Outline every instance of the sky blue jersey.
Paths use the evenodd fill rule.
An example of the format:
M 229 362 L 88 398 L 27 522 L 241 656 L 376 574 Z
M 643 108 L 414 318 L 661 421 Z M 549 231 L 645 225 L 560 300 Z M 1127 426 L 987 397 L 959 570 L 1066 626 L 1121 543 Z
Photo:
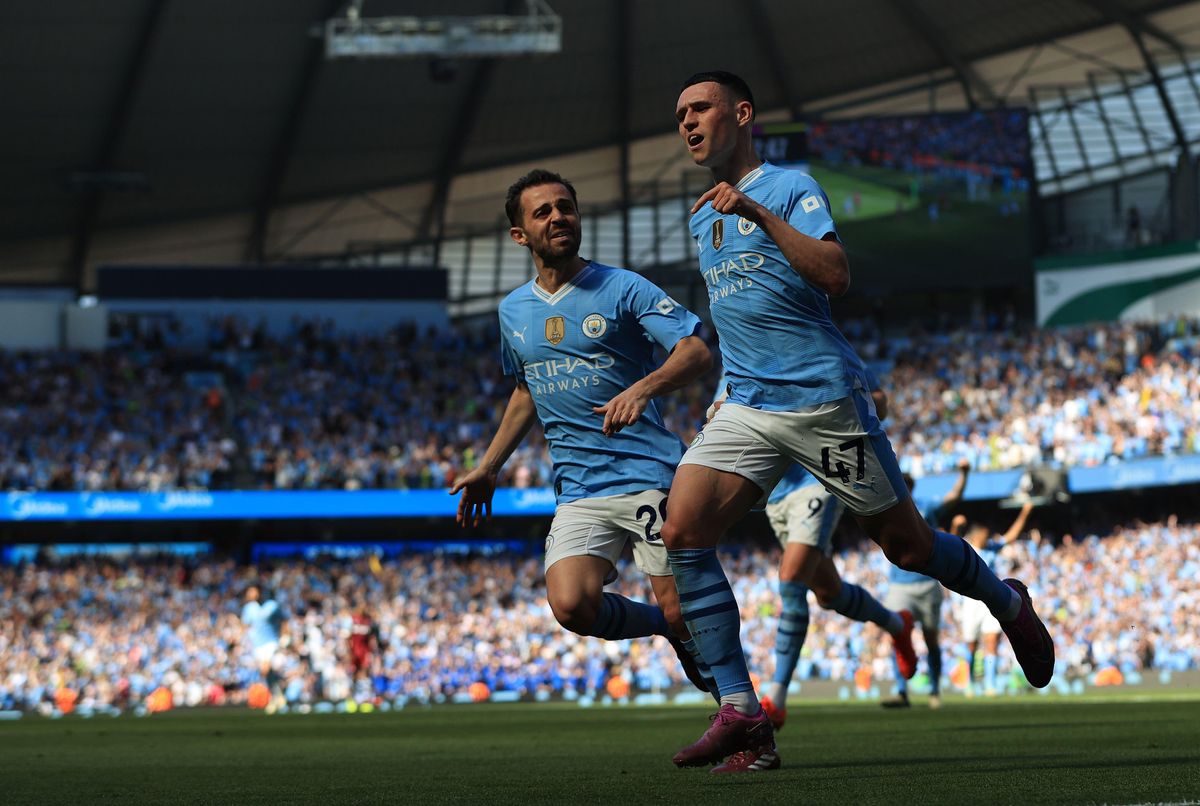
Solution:
M 1000 572 L 1000 565 L 1001 553 L 1006 544 L 1002 540 L 992 539 L 985 544 L 983 548 L 977 550 L 977 552 L 983 562 L 994 572 Z
M 639 274 L 592 262 L 552 296 L 532 281 L 512 291 L 499 306 L 502 370 L 528 386 L 544 429 L 554 467 L 556 500 L 561 503 L 584 498 L 669 488 L 684 448 L 680 438 L 666 429 L 656 402 L 651 402 L 637 423 L 607 438 L 602 432 L 603 416 L 592 412 L 654 370 L 654 342 L 670 351 L 682 339 L 698 332 L 700 320 Z
M 725 371 L 732 389 L 729 401 L 762 410 L 792 411 L 849 396 L 853 389 L 863 387 L 862 362 L 831 319 L 828 296 L 805 281 L 789 264 L 776 244 L 757 225 L 735 215 L 718 215 L 708 203 L 690 219 L 690 233 L 699 246 L 700 268 L 708 289 L 712 317 L 720 338 Z M 736 187 L 806 235 L 820 239 L 836 233 L 827 198 L 812 176 L 764 163 L 741 179 Z
M 253 647 L 259 647 L 271 643 L 279 642 L 280 634 L 280 628 L 283 621 L 283 614 L 277 602 L 273 600 L 262 602 L 249 601 L 243 607 L 241 614 L 241 621 L 248 627 L 248 637 Z

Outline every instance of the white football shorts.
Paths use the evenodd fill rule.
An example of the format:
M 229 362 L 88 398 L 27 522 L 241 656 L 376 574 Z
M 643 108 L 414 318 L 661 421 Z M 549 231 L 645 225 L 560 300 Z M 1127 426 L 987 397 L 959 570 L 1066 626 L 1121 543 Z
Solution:
M 963 634 L 961 639 L 968 642 L 978 641 L 984 635 L 993 635 L 1001 633 L 1002 629 L 998 621 L 983 602 L 973 599 L 964 599 L 961 604 L 960 615 L 960 626 Z
M 661 538 L 661 528 L 665 520 L 667 496 L 667 490 L 648 490 L 644 492 L 580 499 L 557 506 L 545 547 L 545 569 L 549 568 L 560 559 L 576 556 L 596 556 L 606 558 L 614 567 L 604 584 L 609 584 L 617 578 L 616 565 L 627 542 L 631 544 L 634 561 L 638 568 L 649 576 L 667 576 L 671 574 L 666 549 Z
M 927 582 L 909 583 L 890 583 L 884 598 L 884 606 L 893 611 L 909 610 L 924 631 L 939 631 L 941 623 L 941 608 L 944 596 L 941 584 L 934 579 Z
M 789 412 L 764 411 L 726 402 L 693 441 L 679 464 L 695 464 L 743 476 L 767 493 L 773 489 L 793 461 L 801 464 L 854 515 L 872 515 L 885 511 L 909 496 L 896 457 L 875 413 L 874 403 L 864 390 L 856 390 L 850 397 Z
M 828 557 L 832 552 L 832 537 L 845 506 L 819 483 L 814 483 L 795 490 L 776 503 L 767 503 L 766 511 L 771 527 L 783 548 L 792 543 L 816 547 Z

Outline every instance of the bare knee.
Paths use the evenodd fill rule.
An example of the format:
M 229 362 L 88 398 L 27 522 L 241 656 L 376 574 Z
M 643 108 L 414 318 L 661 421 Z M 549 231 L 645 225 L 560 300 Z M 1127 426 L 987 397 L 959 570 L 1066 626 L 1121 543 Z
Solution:
M 696 548 L 706 548 L 711 546 L 707 545 L 706 537 L 701 529 L 681 518 L 673 520 L 668 518 L 660 533 L 663 544 L 670 550 Z
M 814 549 L 810 561 L 805 564 L 805 568 L 809 569 L 806 575 L 806 583 L 813 592 L 820 606 L 826 609 L 831 609 L 841 593 L 842 585 L 841 577 L 835 565 L 831 559 Z
M 932 555 L 934 535 L 929 525 L 919 513 L 911 499 L 907 498 L 884 512 L 868 516 L 859 516 L 857 520 L 871 538 L 883 551 L 891 563 L 905 570 L 922 572 L 927 568 Z
M 918 550 L 910 546 L 905 545 L 891 548 L 884 551 L 887 558 L 891 563 L 906 571 L 923 572 L 929 565 L 929 553 Z
M 569 630 L 580 635 L 589 635 L 596 622 L 598 603 L 581 590 L 574 590 L 563 592 L 551 592 L 549 596 L 549 602 L 556 619 L 560 625 Z
M 825 609 L 833 609 L 841 588 L 840 583 L 835 586 L 825 585 L 818 585 L 811 588 L 812 591 L 819 605 Z

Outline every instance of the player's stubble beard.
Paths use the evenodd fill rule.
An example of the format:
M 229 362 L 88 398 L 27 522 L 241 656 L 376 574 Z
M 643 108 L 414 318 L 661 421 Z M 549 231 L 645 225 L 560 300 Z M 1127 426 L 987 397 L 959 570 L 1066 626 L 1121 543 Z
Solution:
M 546 239 L 535 247 L 536 255 L 544 265 L 554 267 L 564 267 L 576 259 L 581 245 L 581 228 L 573 226 L 556 228 L 547 233 Z M 570 233 L 570 238 L 563 240 L 556 240 L 553 236 L 560 233 L 565 229 Z

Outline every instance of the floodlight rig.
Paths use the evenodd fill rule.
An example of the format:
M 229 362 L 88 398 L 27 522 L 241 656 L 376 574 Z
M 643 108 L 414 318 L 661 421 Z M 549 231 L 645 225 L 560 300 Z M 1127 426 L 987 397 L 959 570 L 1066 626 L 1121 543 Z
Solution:
M 527 13 L 523 15 L 437 16 L 426 17 L 400 16 L 363 19 L 361 15 L 364 0 L 352 0 L 344 17 L 335 17 L 325 22 L 324 31 L 326 59 L 361 58 L 407 58 L 430 57 L 466 58 L 497 57 L 559 53 L 562 45 L 562 19 L 549 6 L 546 0 L 526 0 Z

